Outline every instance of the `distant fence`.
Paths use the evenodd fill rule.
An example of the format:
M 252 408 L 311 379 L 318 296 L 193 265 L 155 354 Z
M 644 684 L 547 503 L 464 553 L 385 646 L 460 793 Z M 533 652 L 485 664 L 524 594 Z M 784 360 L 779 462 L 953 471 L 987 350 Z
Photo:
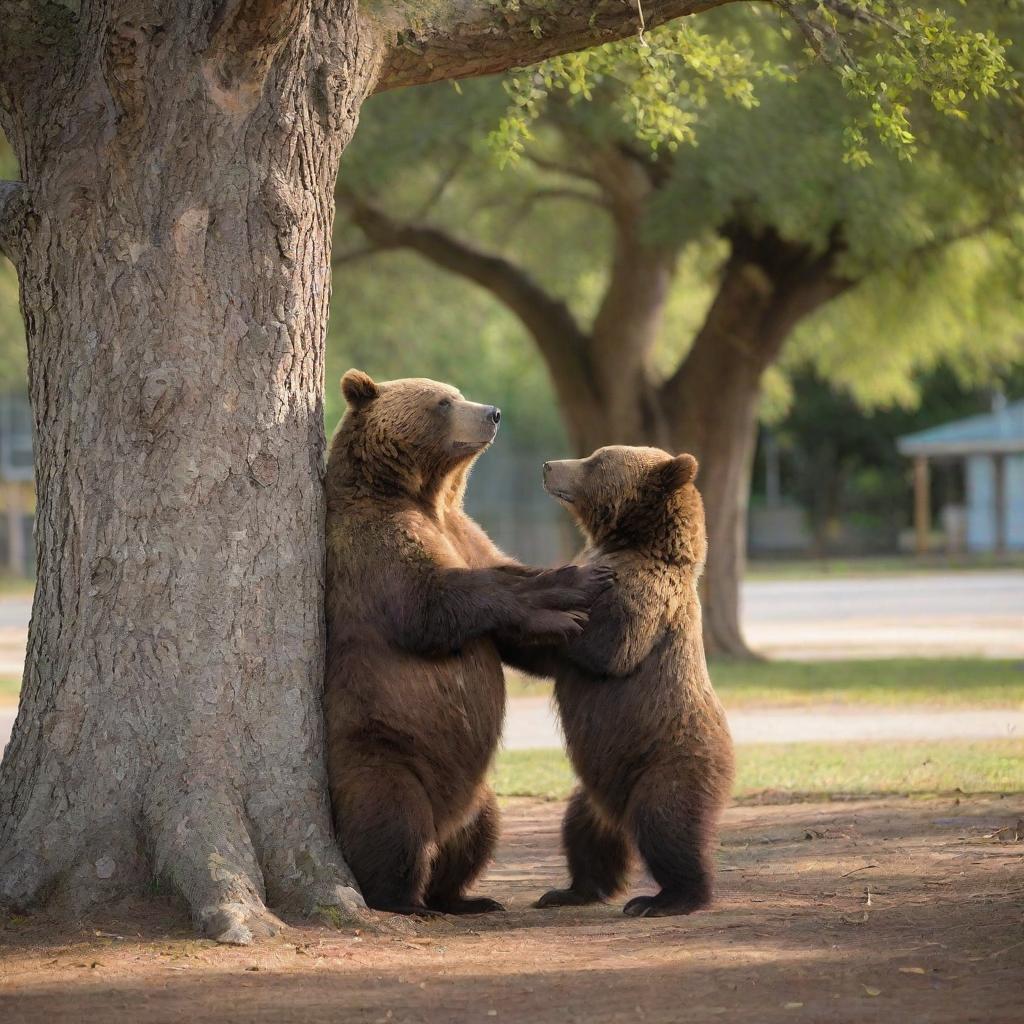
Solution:
M 530 565 L 549 565 L 566 561 L 582 546 L 577 532 L 565 511 L 543 490 L 541 473 L 544 460 L 558 454 L 517 450 L 500 442 L 480 458 L 473 470 L 466 496 L 466 508 L 504 551 Z
M 0 395 L 0 563 L 5 571 L 18 575 L 31 575 L 34 570 L 32 534 L 34 500 L 33 481 L 33 439 L 31 411 L 26 393 L 10 393 Z

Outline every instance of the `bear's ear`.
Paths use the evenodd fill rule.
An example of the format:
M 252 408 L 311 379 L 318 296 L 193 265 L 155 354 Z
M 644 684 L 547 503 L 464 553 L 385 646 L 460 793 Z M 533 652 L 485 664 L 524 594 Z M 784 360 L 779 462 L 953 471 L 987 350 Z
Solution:
M 343 376 L 341 380 L 341 390 L 350 407 L 354 409 L 360 409 L 375 399 L 379 396 L 379 390 L 377 385 L 369 375 L 362 371 L 355 369 L 350 369 Z
M 662 486 L 666 492 L 674 492 L 695 479 L 699 466 L 697 459 L 691 454 L 683 453 L 660 466 L 656 471 L 658 475 Z

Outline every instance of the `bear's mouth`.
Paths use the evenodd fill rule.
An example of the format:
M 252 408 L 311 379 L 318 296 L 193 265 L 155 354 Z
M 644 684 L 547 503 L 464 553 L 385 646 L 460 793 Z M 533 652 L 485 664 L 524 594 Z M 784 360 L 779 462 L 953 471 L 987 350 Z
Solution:
M 478 441 L 453 441 L 452 446 L 454 450 L 459 452 L 464 451 L 472 451 L 484 449 L 491 444 L 491 440 L 482 440 Z
M 563 502 L 570 505 L 574 503 L 574 499 L 572 495 L 565 491 L 557 489 L 549 489 L 550 494 Z

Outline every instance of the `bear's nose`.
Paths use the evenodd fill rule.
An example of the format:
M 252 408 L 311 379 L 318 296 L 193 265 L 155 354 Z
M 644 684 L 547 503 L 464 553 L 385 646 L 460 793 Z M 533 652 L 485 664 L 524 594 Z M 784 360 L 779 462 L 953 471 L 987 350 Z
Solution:
M 487 418 L 496 425 L 500 422 L 501 415 L 500 408 L 491 406 L 487 414 Z
M 551 463 L 546 461 L 543 465 L 543 473 L 545 477 L 549 474 L 551 467 Z

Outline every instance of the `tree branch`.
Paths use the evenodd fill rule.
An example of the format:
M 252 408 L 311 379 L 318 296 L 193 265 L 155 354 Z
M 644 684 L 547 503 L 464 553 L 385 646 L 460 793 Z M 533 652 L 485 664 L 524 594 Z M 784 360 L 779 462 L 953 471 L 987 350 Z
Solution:
M 396 222 L 374 206 L 350 194 L 341 193 L 338 199 L 347 204 L 351 217 L 371 243 L 381 250 L 408 249 L 414 250 L 441 268 L 469 280 L 486 289 L 520 320 L 533 337 L 556 382 L 570 379 L 578 381 L 587 375 L 586 354 L 587 338 L 566 304 L 552 296 L 525 271 L 501 256 L 478 249 L 437 228 Z
M 554 199 L 566 199 L 584 203 L 606 210 L 609 204 L 597 193 L 569 187 L 558 188 L 553 187 L 534 190 L 526 195 L 522 212 L 527 213 L 538 202 Z
M 630 148 L 621 144 L 595 146 L 581 138 L 575 143 L 580 146 L 588 146 L 590 162 L 595 180 L 609 198 L 611 207 L 617 218 L 631 225 L 635 223 L 641 215 L 645 205 L 660 184 L 655 179 L 655 170 L 651 162 L 633 152 Z
M 15 229 L 15 211 L 25 192 L 25 187 L 23 183 L 14 181 L 0 181 L 0 254 L 7 256 L 13 263 L 15 250 L 14 239 L 17 233 Z
M 807 245 L 786 241 L 771 228 L 753 232 L 743 224 L 733 223 L 722 230 L 733 246 L 724 266 L 717 293 L 690 350 L 661 388 L 662 402 L 671 406 L 685 402 L 688 388 L 706 388 L 711 369 L 723 359 L 722 349 L 727 347 L 730 360 L 741 362 L 757 376 L 775 360 L 790 333 L 800 321 L 859 282 L 836 272 L 836 260 L 846 247 L 839 229 L 834 228 L 825 251 L 816 253 Z
M 541 156 L 528 149 L 522 155 L 524 159 L 534 164 L 539 169 L 593 183 L 598 183 L 595 175 L 588 169 L 558 162 Z
M 379 13 L 372 4 L 368 15 L 383 33 L 388 51 L 377 86 L 378 91 L 441 80 L 481 76 L 533 64 L 548 58 L 639 34 L 641 21 L 637 0 L 516 0 L 437 0 L 428 4 L 422 0 L 400 0 Z M 674 19 L 700 13 L 736 0 L 640 0 L 647 30 Z
M 510 226 L 503 238 L 509 238 L 527 224 L 527 219 L 533 212 L 536 206 L 543 202 L 551 200 L 568 200 L 587 204 L 605 213 L 609 212 L 609 205 L 598 193 L 567 187 L 565 188 L 540 188 L 525 194 L 513 205 L 508 217 Z

